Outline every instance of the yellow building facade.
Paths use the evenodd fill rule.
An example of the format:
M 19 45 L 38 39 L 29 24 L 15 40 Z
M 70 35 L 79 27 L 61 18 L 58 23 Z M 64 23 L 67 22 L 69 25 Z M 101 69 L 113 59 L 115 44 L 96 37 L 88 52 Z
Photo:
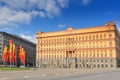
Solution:
M 87 68 L 87 69 L 96 68 L 115 68 L 119 67 L 120 61 L 120 35 L 118 30 L 117 29 L 115 24 L 111 22 L 110 22 L 103 26 L 98 26 L 90 28 L 76 29 L 71 28 L 73 27 L 69 27 L 67 30 L 55 32 L 45 32 L 47 33 L 41 32 L 37 32 L 36 35 L 36 67 L 47 68 L 52 68 L 50 67 L 59 68 L 78 68 L 82 69 Z

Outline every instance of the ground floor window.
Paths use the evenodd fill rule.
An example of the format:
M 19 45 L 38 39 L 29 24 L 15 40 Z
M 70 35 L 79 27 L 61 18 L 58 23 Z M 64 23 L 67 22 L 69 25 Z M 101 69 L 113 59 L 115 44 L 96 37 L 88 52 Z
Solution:
M 112 63 L 111 66 L 112 67 L 113 67 Z
M 106 68 L 109 66 L 105 65 Z

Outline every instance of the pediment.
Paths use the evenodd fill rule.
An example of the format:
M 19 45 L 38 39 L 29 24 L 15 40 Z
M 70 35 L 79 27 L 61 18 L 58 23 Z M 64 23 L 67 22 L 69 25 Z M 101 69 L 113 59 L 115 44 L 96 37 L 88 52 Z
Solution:
M 66 30 L 69 31 L 75 30 L 71 27 L 70 27 Z

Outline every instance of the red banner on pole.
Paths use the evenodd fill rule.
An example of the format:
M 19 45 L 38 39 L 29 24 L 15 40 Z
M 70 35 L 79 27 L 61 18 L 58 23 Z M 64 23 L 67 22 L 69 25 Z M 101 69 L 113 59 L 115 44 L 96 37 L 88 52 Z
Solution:
M 7 46 L 5 44 L 4 49 L 2 57 L 2 61 L 4 62 L 7 62 L 8 58 L 7 50 Z
M 12 39 L 10 39 L 9 42 L 10 47 L 9 48 L 9 61 L 10 63 L 14 63 L 14 49 L 13 51 L 14 48 Z
M 19 56 L 20 58 L 20 62 L 23 64 L 21 65 L 25 65 L 25 52 L 24 47 L 23 49 L 21 45 L 20 47 L 20 52 Z

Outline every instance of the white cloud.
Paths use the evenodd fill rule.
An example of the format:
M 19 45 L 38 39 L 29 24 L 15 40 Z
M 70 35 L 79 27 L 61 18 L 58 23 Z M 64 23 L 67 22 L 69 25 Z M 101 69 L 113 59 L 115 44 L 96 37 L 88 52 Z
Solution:
M 69 6 L 67 5 L 65 5 L 69 3 L 68 0 L 58 0 L 56 1 L 61 4 L 59 4 L 62 8 L 67 7 Z
M 31 13 L 27 13 L 23 11 L 17 11 L 10 9 L 9 8 L 5 6 L 6 7 L 0 7 L 0 27 L 5 28 L 11 27 L 16 28 L 18 27 L 18 24 L 16 23 L 29 23 L 31 19 Z
M 69 0 L 0 0 L 0 27 L 4 25 L 8 26 L 8 28 L 10 23 L 11 23 L 13 27 L 18 26 L 19 23 L 24 23 L 29 24 L 32 18 L 38 16 L 43 17 L 41 18 L 47 17 L 51 18 L 52 17 L 57 16 L 61 14 L 61 10 L 64 8 L 67 8 L 68 6 Z
M 24 38 L 34 43 L 36 43 L 35 35 L 31 36 L 25 35 L 23 34 L 19 35 L 23 38 Z
M 58 26 L 62 28 L 62 27 L 66 27 L 66 24 L 59 24 Z
M 85 5 L 89 5 L 91 1 L 92 0 L 82 0 L 82 4 Z

